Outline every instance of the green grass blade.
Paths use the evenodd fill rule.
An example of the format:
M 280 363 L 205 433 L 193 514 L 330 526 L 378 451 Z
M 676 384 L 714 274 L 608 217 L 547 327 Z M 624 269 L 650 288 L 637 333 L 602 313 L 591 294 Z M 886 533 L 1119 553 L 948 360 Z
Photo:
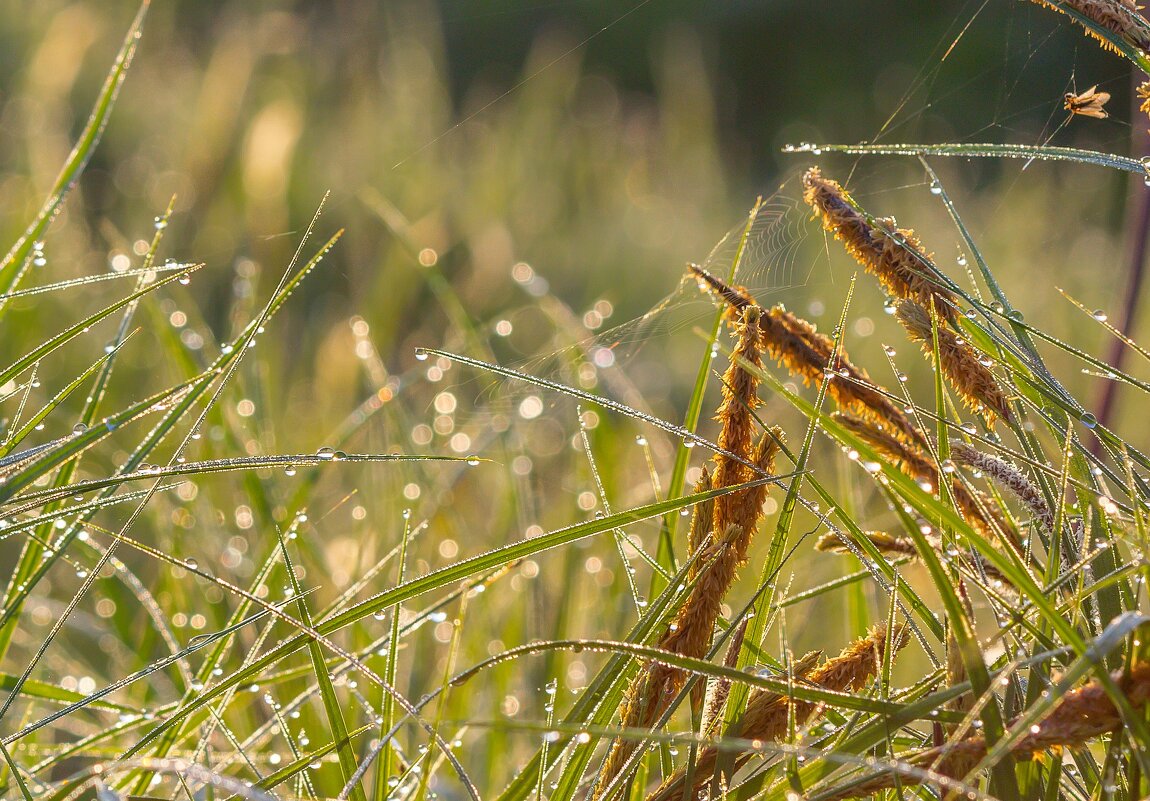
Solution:
M 59 211 L 70 189 L 75 185 L 90 159 L 101 137 L 129 68 L 139 40 L 150 0 L 143 1 L 128 31 L 85 126 L 67 159 L 38 215 L 0 262 L 0 317 L 8 304 L 3 295 L 13 291 L 23 276 L 33 249 Z M 0 379 L 1 385 L 7 379 Z

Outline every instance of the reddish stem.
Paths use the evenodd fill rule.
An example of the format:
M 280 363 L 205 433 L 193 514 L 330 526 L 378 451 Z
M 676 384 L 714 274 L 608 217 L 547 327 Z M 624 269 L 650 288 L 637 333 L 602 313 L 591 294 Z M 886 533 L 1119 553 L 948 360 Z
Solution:
M 1127 337 L 1133 334 L 1146 269 L 1147 242 L 1150 231 L 1150 189 L 1147 189 L 1145 176 L 1133 175 L 1131 179 L 1132 202 L 1127 206 L 1126 221 L 1128 263 L 1122 313 L 1118 327 Z M 1109 427 L 1115 415 L 1118 381 L 1105 379 L 1096 405 L 1096 416 L 1101 427 Z M 1131 151 L 1141 157 L 1150 151 L 1150 132 L 1144 126 L 1136 92 L 1132 91 L 1132 118 L 1139 121 L 1133 124 L 1131 136 Z M 1116 337 L 1111 343 L 1106 362 L 1116 371 L 1121 371 L 1128 352 L 1126 345 Z M 1093 438 L 1090 445 L 1091 453 L 1100 455 L 1102 444 L 1099 439 Z M 1138 74 L 1132 74 L 1132 90 L 1140 83 Z

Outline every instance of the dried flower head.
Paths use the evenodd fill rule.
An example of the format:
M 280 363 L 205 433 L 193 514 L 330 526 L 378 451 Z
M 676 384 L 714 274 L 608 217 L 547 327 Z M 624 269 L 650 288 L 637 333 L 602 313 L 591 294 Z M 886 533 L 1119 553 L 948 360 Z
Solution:
M 1150 50 L 1150 25 L 1140 13 L 1138 7 L 1133 0 L 1032 0 L 1036 3 L 1064 14 L 1070 9 L 1100 27 L 1113 33 L 1130 45 L 1144 51 Z M 1084 26 L 1085 32 L 1099 41 L 1104 48 L 1115 52 L 1119 52 L 1112 42 L 1091 28 Z
M 927 307 L 933 301 L 941 316 L 954 323 L 956 298 L 933 274 L 932 258 L 925 251 L 911 230 L 897 228 L 892 221 L 877 219 L 872 222 L 858 208 L 847 192 L 837 182 L 823 177 L 818 167 L 809 169 L 803 177 L 804 199 L 822 221 L 824 228 L 834 233 L 835 238 L 843 242 L 845 249 L 868 272 L 875 276 L 891 296 L 915 300 Z
M 1142 112 L 1150 115 L 1150 81 L 1141 83 L 1137 88 L 1136 91 L 1138 97 L 1142 102 L 1139 107 Z
M 981 412 L 986 418 L 989 425 L 993 424 L 996 415 L 1006 420 L 1012 420 L 1007 398 L 993 374 L 981 361 L 979 353 L 950 329 L 939 324 L 937 328 L 939 359 L 943 373 L 970 409 Z M 924 352 L 929 358 L 933 358 L 934 338 L 930 314 L 917 303 L 905 300 L 898 303 L 895 314 L 911 339 L 920 343 Z
M 885 627 L 875 627 L 867 636 L 854 642 L 834 658 L 803 675 L 805 664 L 799 663 L 791 675 L 795 682 L 839 692 L 858 691 L 877 673 L 886 654 L 888 639 Z M 738 738 L 776 743 L 786 735 L 791 715 L 796 724 L 803 725 L 818 710 L 816 704 L 773 692 L 759 691 L 751 695 L 746 709 L 730 735 Z M 699 752 L 695 765 L 693 791 L 685 796 L 686 770 L 680 769 L 648 797 L 647 801 L 675 801 L 684 797 L 693 798 L 710 782 L 717 763 L 718 749 L 708 746 Z M 908 638 L 905 628 L 899 626 L 890 639 L 890 654 L 894 654 L 906 644 Z M 736 767 L 751 757 L 754 751 L 736 756 Z

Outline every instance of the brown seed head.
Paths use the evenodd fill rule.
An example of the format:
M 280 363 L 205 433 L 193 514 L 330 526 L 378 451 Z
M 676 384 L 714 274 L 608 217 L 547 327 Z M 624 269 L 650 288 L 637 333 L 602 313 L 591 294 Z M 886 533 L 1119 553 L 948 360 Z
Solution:
M 854 365 L 841 347 L 836 354 L 834 340 L 818 331 L 813 324 L 791 313 L 781 306 L 775 306 L 760 319 L 760 328 L 764 347 L 771 356 L 805 383 L 820 385 L 831 370 L 832 378 L 828 391 L 839 406 L 887 428 L 906 441 L 921 444 L 925 442 L 922 435 L 903 413 L 870 378 L 865 370 Z
M 657 645 L 664 650 L 697 658 L 706 656 L 724 599 L 745 557 L 759 520 L 769 485 L 763 484 L 697 505 L 688 540 L 692 553 L 702 549 L 689 574 L 694 584 L 669 628 Z M 734 486 L 771 472 L 782 441 L 782 430 L 772 429 L 753 444 L 755 420 L 752 411 L 757 404 L 757 378 L 746 366 L 762 367 L 758 332 L 761 309 L 752 303 L 742 308 L 737 333 L 739 338 L 723 381 L 723 400 L 717 415 L 722 425 L 718 444 L 739 459 L 718 453 L 713 476 L 705 470 L 695 490 Z M 626 728 L 648 728 L 653 726 L 685 684 L 688 676 L 681 670 L 658 662 L 645 665 L 629 686 L 622 705 L 621 724 Z M 639 745 L 637 740 L 618 738 L 612 743 L 591 797 L 599 800 Z
M 817 166 L 807 171 L 803 178 L 804 199 L 822 221 L 824 227 L 843 243 L 846 250 L 868 272 L 876 277 L 889 294 L 898 298 L 913 299 L 928 307 L 932 299 L 940 314 L 950 321 L 954 321 L 956 299 L 952 292 L 940 284 L 932 274 L 931 258 L 924 250 L 912 230 L 896 228 L 892 222 L 885 220 L 870 221 L 859 210 L 847 192 L 837 182 L 823 177 Z
M 866 442 L 882 455 L 892 460 L 902 472 L 918 481 L 928 484 L 934 491 L 938 492 L 940 477 L 934 461 L 924 450 L 904 442 L 867 421 L 844 413 L 835 413 L 834 420 Z M 1005 542 L 1018 553 L 1022 551 L 1018 535 L 995 510 L 990 501 L 979 494 L 970 490 L 956 478 L 950 481 L 948 485 L 956 506 L 968 521 L 990 539 Z M 997 579 L 1001 577 L 987 562 L 982 566 Z
M 973 410 L 979 411 L 986 417 L 988 425 L 992 425 L 996 415 L 1008 421 L 1012 419 L 1007 398 L 991 371 L 981 363 L 979 353 L 965 341 L 961 339 L 949 328 L 939 324 L 937 331 L 939 358 L 943 373 L 966 404 Z M 932 359 L 934 338 L 930 314 L 920 305 L 912 301 L 905 300 L 898 303 L 896 315 L 911 339 L 920 343 L 925 354 Z
M 857 691 L 878 671 L 886 652 L 887 634 L 885 627 L 876 627 L 865 637 L 851 644 L 840 655 L 805 673 L 795 670 L 795 682 L 840 692 Z M 792 714 L 796 724 L 803 725 L 818 708 L 815 704 L 766 691 L 761 691 L 752 695 L 733 735 L 740 738 L 768 742 L 777 742 L 787 735 L 788 719 Z M 710 782 L 717 762 L 718 751 L 712 746 L 701 750 L 696 759 L 693 791 L 685 797 L 697 797 L 697 793 Z M 648 797 L 646 801 L 676 801 L 684 796 L 685 770 L 680 769 Z M 901 626 L 896 629 L 890 644 L 892 656 L 907 643 L 907 631 Z M 752 756 L 753 752 L 736 756 L 736 767 Z
M 1150 25 L 1140 13 L 1138 7 L 1133 0 L 1061 0 L 1057 3 L 1050 0 L 1032 0 L 1045 7 L 1063 13 L 1069 8 L 1103 28 L 1115 34 L 1131 46 L 1144 51 L 1150 50 Z M 1099 41 L 1104 48 L 1116 52 L 1120 52 L 1111 42 L 1092 29 L 1085 28 L 1086 33 Z
M 1077 748 L 1088 744 L 1091 740 L 1118 729 L 1122 724 L 1122 717 L 1100 682 L 1094 681 L 1066 694 L 1050 715 L 1040 722 L 1031 725 L 1030 731 L 1013 745 L 1011 752 L 1015 759 L 1028 760 L 1056 748 Z M 961 765 L 974 765 L 987 754 L 987 747 L 984 738 L 973 737 L 910 755 L 905 761 L 915 766 L 932 768 L 944 775 L 962 779 Z M 1150 695 L 1150 662 L 1143 662 L 1134 666 L 1128 675 L 1116 672 L 1112 677 L 1135 710 L 1143 709 Z M 923 782 L 924 777 L 884 772 L 829 798 L 840 799 L 865 797 L 891 787 L 916 785 Z M 1010 726 L 1019 725 L 1017 718 Z
M 867 539 L 879 552 L 891 556 L 907 556 L 916 557 L 917 553 L 913 541 L 907 538 L 897 537 L 883 531 L 868 531 L 863 533 Z M 815 548 L 821 552 L 852 553 L 843 543 L 838 534 L 829 533 L 821 536 L 815 543 Z

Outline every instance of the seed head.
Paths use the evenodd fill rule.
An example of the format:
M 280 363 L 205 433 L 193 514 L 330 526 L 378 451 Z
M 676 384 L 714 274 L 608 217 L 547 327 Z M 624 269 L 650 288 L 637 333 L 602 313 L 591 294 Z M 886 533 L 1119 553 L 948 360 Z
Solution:
M 848 193 L 837 182 L 823 177 L 818 167 L 809 169 L 803 177 L 804 199 L 822 221 L 824 227 L 843 243 L 846 250 L 868 272 L 875 276 L 891 296 L 915 300 L 928 308 L 932 301 L 943 317 L 954 323 L 956 299 L 952 292 L 941 284 L 933 274 L 932 261 L 911 230 L 897 228 L 892 221 L 879 219 L 872 221 L 863 214 Z
M 842 692 L 858 692 L 878 671 L 886 654 L 887 634 L 885 627 L 875 627 L 867 636 L 851 644 L 836 657 L 813 669 L 808 669 L 806 657 L 797 664 L 792 676 L 796 683 Z M 738 738 L 768 742 L 778 742 L 787 734 L 789 718 L 792 714 L 796 724 L 803 725 L 819 709 L 815 704 L 768 691 L 758 691 L 751 696 L 746 709 L 731 735 Z M 694 798 L 710 781 L 716 767 L 718 751 L 712 746 L 700 750 L 695 763 L 693 791 L 685 797 Z M 683 797 L 687 771 L 680 769 L 648 797 L 646 801 L 675 801 Z M 890 651 L 892 656 L 907 643 L 907 631 L 900 625 L 891 638 Z M 736 767 L 752 756 L 753 752 L 736 755 Z
M 939 361 L 944 375 L 969 407 L 983 413 L 989 424 L 993 424 L 996 415 L 1006 420 L 1012 419 L 1007 398 L 993 374 L 981 361 L 977 351 L 948 328 L 940 324 L 936 327 L 939 352 Z M 905 300 L 898 303 L 896 315 L 911 339 L 920 343 L 924 352 L 929 358 L 933 358 L 934 336 L 930 314 L 921 306 L 913 301 Z
M 1140 13 L 1138 7 L 1133 0 L 1058 0 L 1032 0 L 1042 6 L 1065 14 L 1067 9 L 1071 9 L 1099 26 L 1113 33 L 1130 45 L 1142 51 L 1150 51 L 1150 25 Z M 1099 41 L 1104 48 L 1116 52 L 1121 52 L 1111 42 L 1092 29 L 1084 27 L 1086 33 Z

